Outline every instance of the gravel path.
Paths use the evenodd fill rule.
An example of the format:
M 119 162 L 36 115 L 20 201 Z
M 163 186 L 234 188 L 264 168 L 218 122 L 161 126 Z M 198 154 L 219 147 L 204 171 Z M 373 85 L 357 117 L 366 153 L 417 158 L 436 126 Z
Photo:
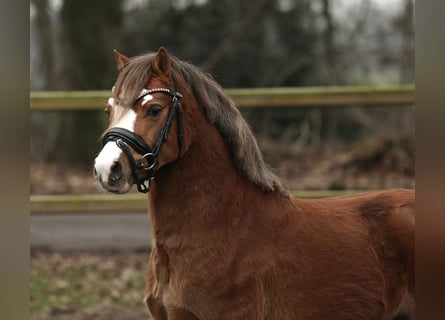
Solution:
M 151 227 L 150 220 L 147 213 L 125 213 L 121 214 L 95 214 L 83 215 L 79 214 L 65 215 L 30 216 L 30 243 L 32 249 L 42 248 L 52 250 L 90 250 L 119 249 L 134 250 L 146 248 L 150 247 L 151 237 Z

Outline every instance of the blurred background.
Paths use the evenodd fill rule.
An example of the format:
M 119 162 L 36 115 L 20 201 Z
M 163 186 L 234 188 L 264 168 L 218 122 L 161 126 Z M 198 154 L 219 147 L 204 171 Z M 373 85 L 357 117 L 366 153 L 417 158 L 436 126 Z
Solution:
M 151 0 L 30 0 L 30 91 L 110 90 L 117 76 L 112 49 L 117 49 L 128 57 L 165 47 L 173 54 L 200 67 L 211 74 L 225 88 L 368 86 L 372 88 L 414 84 L 414 1 L 409 0 Z M 364 190 L 399 187 L 414 188 L 414 105 L 339 106 L 333 107 L 307 107 L 241 108 L 242 112 L 253 130 L 267 161 L 291 190 Z M 31 312 L 34 319 L 146 319 L 146 311 L 142 304 L 145 262 L 149 251 L 149 221 L 145 215 L 131 213 L 117 217 L 113 215 L 52 215 L 31 215 Z M 106 115 L 100 109 L 89 111 L 31 111 L 30 116 L 30 195 L 73 195 L 102 193 L 92 177 L 92 163 L 100 147 L 100 136 L 106 126 Z M 144 235 L 137 239 L 130 237 L 138 232 Z M 107 228 L 103 223 L 104 216 L 111 225 Z

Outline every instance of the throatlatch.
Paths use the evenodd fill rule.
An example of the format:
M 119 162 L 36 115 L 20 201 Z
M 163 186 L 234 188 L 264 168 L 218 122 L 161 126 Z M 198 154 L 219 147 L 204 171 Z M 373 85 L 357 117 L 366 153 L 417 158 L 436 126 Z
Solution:
M 165 124 L 160 133 L 154 149 L 149 146 L 141 136 L 125 128 L 117 127 L 111 129 L 103 136 L 103 145 L 110 141 L 114 141 L 118 147 L 124 151 L 131 165 L 133 178 L 139 192 L 146 193 L 149 191 L 149 182 L 154 179 L 156 171 L 157 160 L 161 147 L 167 140 L 169 130 L 173 121 L 173 118 L 176 113 L 178 126 L 178 137 L 179 155 L 183 147 L 183 132 L 182 107 L 178 100 L 183 96 L 174 90 L 170 90 L 165 88 L 155 88 L 153 89 L 143 89 L 142 93 L 136 98 L 136 101 L 149 94 L 160 92 L 171 96 L 172 100 L 168 116 Z M 134 151 L 142 156 L 137 162 L 132 155 L 128 146 L 130 146 Z M 146 171 L 147 178 L 140 178 L 140 171 Z

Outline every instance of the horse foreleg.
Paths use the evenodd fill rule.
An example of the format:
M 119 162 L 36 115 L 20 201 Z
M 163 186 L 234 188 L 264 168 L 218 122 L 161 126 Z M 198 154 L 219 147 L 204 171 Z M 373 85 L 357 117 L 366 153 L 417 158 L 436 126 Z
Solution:
M 402 302 L 396 315 L 391 319 L 394 320 L 415 320 L 415 307 L 414 298 L 412 294 L 408 292 L 407 292 Z
M 159 298 L 155 298 L 152 296 L 148 296 L 145 298 L 145 302 L 154 320 L 168 320 L 167 314 L 166 310 L 164 306 L 161 302 Z
M 200 319 L 190 312 L 184 309 L 180 308 L 172 308 L 168 310 L 168 320 L 198 320 Z
M 168 283 L 168 265 L 168 257 L 162 247 L 153 246 L 150 256 L 147 271 L 147 279 L 145 291 L 145 298 L 144 300 L 152 316 L 156 320 L 169 320 L 168 314 L 162 299 L 161 289 L 162 284 Z

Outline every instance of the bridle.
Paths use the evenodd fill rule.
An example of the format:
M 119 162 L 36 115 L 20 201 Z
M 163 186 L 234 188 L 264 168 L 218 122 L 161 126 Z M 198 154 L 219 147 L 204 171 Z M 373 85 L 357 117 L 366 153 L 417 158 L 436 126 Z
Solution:
M 165 125 L 161 130 L 155 146 L 153 149 L 149 146 L 141 136 L 125 128 L 117 127 L 111 129 L 103 136 L 103 147 L 107 142 L 114 141 L 118 147 L 124 151 L 131 165 L 133 178 L 139 192 L 146 193 L 149 191 L 149 182 L 154 179 L 155 174 L 157 170 L 156 166 L 159 153 L 163 144 L 167 141 L 168 133 L 173 121 L 173 117 L 177 115 L 178 131 L 178 136 L 179 156 L 183 147 L 183 132 L 182 107 L 179 100 L 183 96 L 174 89 L 172 90 L 164 88 L 154 88 L 152 89 L 143 89 L 141 93 L 137 96 L 136 101 L 152 93 L 163 93 L 172 97 L 169 113 Z M 137 162 L 132 155 L 128 146 L 130 146 L 134 151 L 142 156 Z M 140 171 L 145 171 L 147 174 L 146 178 L 139 178 Z

